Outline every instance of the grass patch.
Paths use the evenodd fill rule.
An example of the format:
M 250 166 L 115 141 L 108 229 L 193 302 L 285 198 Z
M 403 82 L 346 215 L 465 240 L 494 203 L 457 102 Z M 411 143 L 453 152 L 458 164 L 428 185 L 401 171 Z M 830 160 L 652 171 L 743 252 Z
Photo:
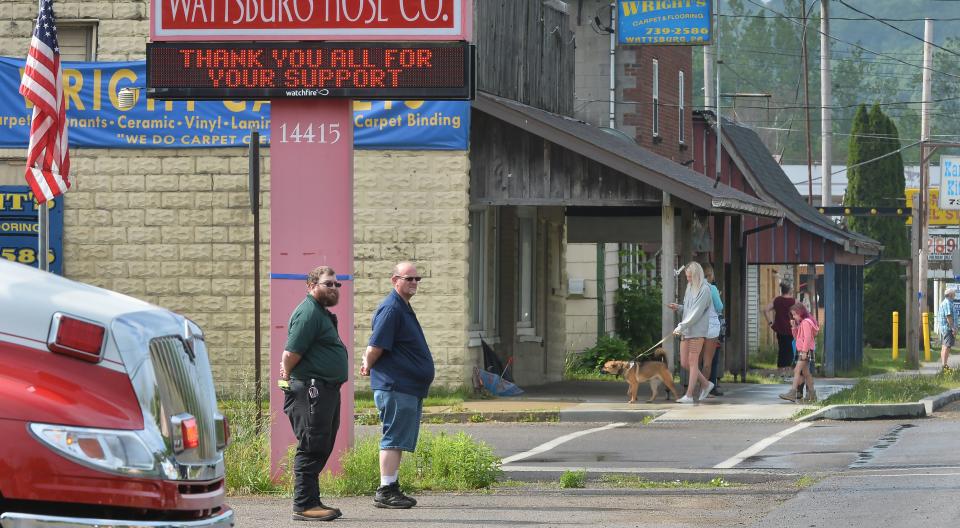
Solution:
M 819 402 L 820 406 L 839 404 L 900 403 L 915 402 L 922 398 L 935 395 L 951 389 L 960 388 L 960 373 L 956 372 L 942 373 L 932 376 L 922 376 L 918 375 L 878 379 L 860 379 L 853 387 L 842 390 Z
M 730 487 L 737 485 L 725 480 L 722 475 L 715 477 L 709 481 L 704 482 L 696 481 L 683 481 L 679 480 L 669 481 L 655 481 L 634 475 L 612 474 L 606 474 L 601 477 L 600 482 L 606 486 L 616 488 L 643 489 L 710 489 Z
M 812 486 L 817 483 L 821 479 L 805 475 L 803 475 L 795 481 L 795 485 L 799 488 L 803 489 Z
M 442 387 L 431 388 L 430 392 L 423 402 L 424 407 L 435 406 L 440 406 L 453 407 L 458 405 L 462 408 L 464 402 L 468 400 L 482 399 L 475 393 L 471 387 L 463 386 L 455 389 L 449 389 Z M 376 408 L 373 397 L 373 391 L 355 391 L 354 397 L 355 409 L 355 413 L 360 414 L 367 410 Z
M 591 370 L 571 368 L 564 371 L 563 379 L 566 381 L 611 381 L 618 380 L 618 377 L 603 373 L 597 370 Z
M 256 405 L 253 401 L 225 400 L 218 403 L 220 409 L 229 420 L 231 435 L 230 442 L 224 454 L 226 471 L 226 486 L 228 494 L 235 495 L 258 494 L 284 494 L 288 491 L 289 482 L 274 483 L 270 477 L 270 451 L 269 436 L 265 432 L 258 434 L 256 430 Z M 265 418 L 264 431 L 268 428 L 269 409 L 265 408 L 263 414 Z
M 489 488 L 502 473 L 499 458 L 494 455 L 491 447 L 461 432 L 454 435 L 421 431 L 416 453 L 405 455 L 400 466 L 399 479 L 406 491 L 434 490 L 439 491 L 462 491 Z M 337 476 L 327 473 L 322 474 L 320 482 L 322 493 L 329 496 L 362 495 L 371 495 L 379 484 L 379 437 L 368 436 L 359 440 L 340 458 L 344 474 Z
M 894 373 L 909 369 L 907 362 L 908 359 L 906 350 L 901 349 L 897 360 L 892 360 L 892 349 L 888 348 L 879 349 L 877 348 L 865 348 L 863 352 L 863 358 L 862 365 L 854 369 L 838 373 L 838 377 L 864 377 L 882 374 L 887 374 Z
M 585 484 L 586 470 L 581 470 L 571 471 L 567 470 L 562 473 L 559 479 L 560 488 L 568 489 L 569 488 L 584 488 Z

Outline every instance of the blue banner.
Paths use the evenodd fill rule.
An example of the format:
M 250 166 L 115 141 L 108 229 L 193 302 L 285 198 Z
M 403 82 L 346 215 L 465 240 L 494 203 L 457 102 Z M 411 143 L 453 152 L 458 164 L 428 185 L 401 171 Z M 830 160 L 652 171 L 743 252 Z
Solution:
M 706 45 L 711 41 L 711 26 L 712 0 L 618 0 L 617 31 L 619 44 Z
M 156 101 L 139 96 L 134 108 L 124 111 L 119 108 L 117 92 L 124 87 L 144 87 L 146 77 L 146 61 L 125 62 L 64 62 L 63 69 L 70 146 L 92 148 L 186 148 L 241 147 L 248 143 L 252 131 L 261 132 L 261 143 L 269 144 L 270 106 L 268 101 Z M 466 101 L 354 101 L 354 144 L 356 149 L 451 150 L 466 150 L 468 144 L 470 103 Z M 32 110 L 18 91 L 24 60 L 0 56 L 0 148 L 27 148 Z
M 37 206 L 32 192 L 26 184 L 21 186 L 0 186 L 0 258 L 22 263 L 35 267 L 39 267 L 38 252 L 38 215 Z M 47 202 L 49 209 L 48 215 L 49 219 L 48 240 L 49 238 L 48 269 L 53 273 L 62 274 L 62 249 L 63 217 L 62 196 Z

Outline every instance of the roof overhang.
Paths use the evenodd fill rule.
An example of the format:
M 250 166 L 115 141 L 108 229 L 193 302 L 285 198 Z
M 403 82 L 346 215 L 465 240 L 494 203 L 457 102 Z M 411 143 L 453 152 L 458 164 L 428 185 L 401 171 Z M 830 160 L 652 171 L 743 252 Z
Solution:
M 671 160 L 658 155 L 638 145 L 634 141 L 619 137 L 582 121 L 552 113 L 484 92 L 479 91 L 472 104 L 475 109 L 579 154 L 712 213 L 782 218 L 783 213 L 777 206 L 723 184 L 716 184 L 705 176 Z

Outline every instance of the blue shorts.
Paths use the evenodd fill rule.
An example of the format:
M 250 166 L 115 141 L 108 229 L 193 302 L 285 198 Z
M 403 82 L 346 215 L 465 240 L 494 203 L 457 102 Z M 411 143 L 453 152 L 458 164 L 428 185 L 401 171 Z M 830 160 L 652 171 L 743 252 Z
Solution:
M 382 438 L 380 442 L 380 450 L 391 449 L 414 452 L 416 447 L 422 414 L 423 401 L 420 397 L 394 391 L 374 390 L 374 401 L 379 412 L 379 417 L 382 423 Z

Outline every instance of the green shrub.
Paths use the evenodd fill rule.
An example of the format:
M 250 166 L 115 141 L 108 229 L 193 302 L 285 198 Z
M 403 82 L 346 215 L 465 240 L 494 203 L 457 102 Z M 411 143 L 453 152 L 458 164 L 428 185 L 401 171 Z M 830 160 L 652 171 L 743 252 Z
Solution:
M 256 404 L 252 401 L 227 400 L 219 402 L 220 409 L 226 415 L 230 425 L 231 436 L 229 444 L 224 454 L 226 471 L 226 486 L 228 493 L 235 495 L 246 494 L 278 494 L 286 491 L 287 482 L 274 483 L 270 476 L 270 450 L 269 435 L 265 432 L 258 433 L 256 429 Z M 269 427 L 268 421 L 265 417 L 264 429 Z M 269 417 L 268 408 L 262 415 Z
M 602 336 L 594 347 L 588 348 L 579 354 L 570 356 L 567 362 L 566 369 L 568 373 L 580 371 L 597 372 L 607 360 L 628 360 L 633 358 L 630 345 L 624 340 L 618 337 Z
M 621 265 L 618 288 L 615 299 L 615 312 L 618 335 L 627 341 L 633 349 L 643 350 L 660 340 L 662 328 L 662 289 L 659 277 L 651 278 L 655 269 L 654 261 L 648 261 L 643 250 L 623 250 L 621 254 L 621 262 L 628 260 L 642 263 L 638 274 Z
M 559 480 L 560 488 L 585 488 L 585 479 L 586 471 L 584 470 L 571 471 L 567 470 L 562 473 Z
M 501 474 L 500 460 L 486 443 L 477 441 L 462 432 L 452 435 L 444 433 L 435 434 L 422 431 L 415 453 L 404 455 L 399 471 L 399 479 L 406 491 L 429 490 L 452 490 L 459 491 L 486 488 L 493 484 Z M 327 473 L 321 475 L 320 483 L 323 494 L 333 496 L 373 494 L 379 484 L 379 437 L 367 436 L 356 441 L 353 447 L 341 457 L 343 473 L 337 476 Z

